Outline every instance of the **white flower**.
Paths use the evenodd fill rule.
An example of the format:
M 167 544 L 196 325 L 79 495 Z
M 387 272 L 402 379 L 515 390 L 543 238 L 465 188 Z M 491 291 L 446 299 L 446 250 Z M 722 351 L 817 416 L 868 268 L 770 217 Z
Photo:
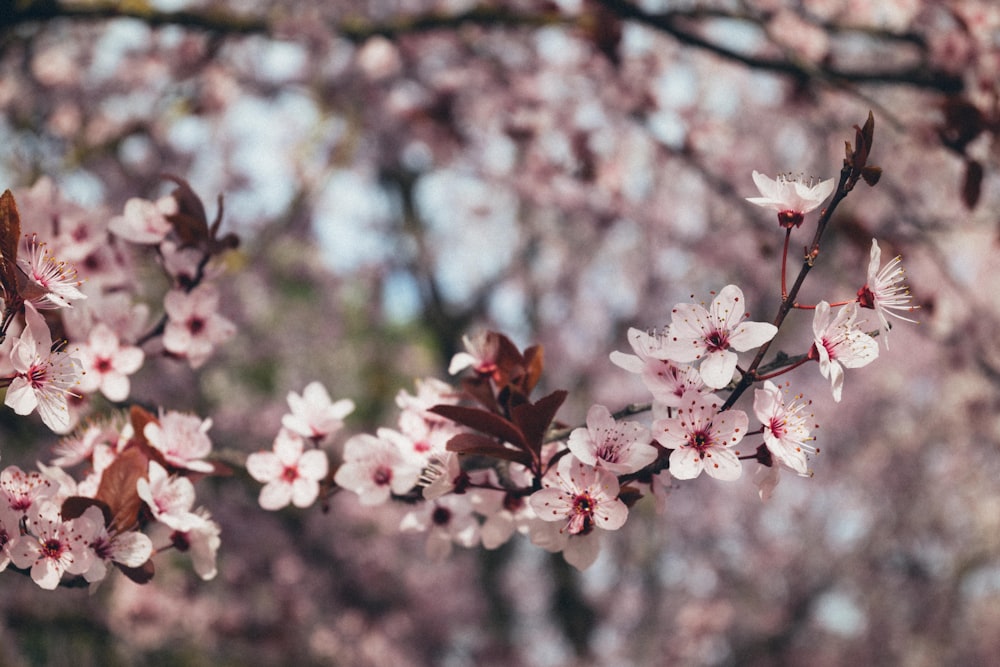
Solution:
M 807 453 L 815 453 L 817 449 L 805 443 L 811 440 L 807 417 L 801 413 L 809 404 L 794 400 L 786 405 L 783 399 L 781 389 L 769 380 L 764 383 L 763 388 L 755 389 L 754 404 L 754 413 L 763 425 L 763 436 L 766 446 L 774 458 L 800 475 L 808 476 Z
M 199 472 L 213 472 L 214 466 L 203 459 L 211 452 L 212 444 L 207 434 L 213 422 L 210 418 L 202 419 L 196 415 L 172 411 L 160 414 L 158 421 L 149 421 L 144 427 L 143 434 L 151 446 L 160 451 L 167 462 L 173 466 Z
M 154 202 L 138 198 L 131 198 L 126 202 L 123 214 L 112 218 L 108 224 L 109 231 L 133 243 L 140 244 L 155 244 L 161 242 L 172 229 L 172 224 L 166 219 L 167 215 L 175 214 L 178 208 L 176 200 L 171 196 L 166 196 Z
M 154 518 L 173 530 L 186 531 L 192 528 L 196 522 L 196 516 L 191 511 L 195 498 L 193 483 L 186 477 L 170 476 L 162 466 L 155 461 L 149 461 L 148 478 L 140 478 L 137 482 L 137 495 L 149 508 Z
M 589 410 L 587 416 L 587 426 L 573 429 L 568 440 L 568 448 L 579 460 L 588 465 L 595 466 L 620 474 L 625 474 L 638 471 L 654 461 L 657 455 L 656 449 L 650 444 L 650 433 L 646 427 L 636 422 L 617 422 L 606 407 L 601 405 L 594 405 Z
M 282 416 L 282 426 L 304 437 L 318 440 L 336 432 L 343 426 L 343 418 L 354 411 L 355 405 L 350 399 L 343 399 L 333 402 L 324 386 L 315 380 L 306 386 L 301 396 L 294 392 L 289 392 L 287 400 L 291 413 Z
M 834 178 L 821 181 L 807 180 L 801 176 L 795 178 L 784 174 L 772 179 L 754 170 L 752 176 L 761 196 L 745 198 L 751 203 L 777 211 L 780 224 L 785 227 L 800 226 L 804 218 L 804 214 L 817 208 L 831 195 L 835 187 Z
M 34 505 L 28 515 L 26 524 L 28 533 L 13 540 L 9 546 L 9 551 L 13 564 L 22 569 L 30 568 L 31 579 L 41 587 L 48 590 L 55 590 L 61 580 L 63 573 L 82 574 L 90 568 L 94 557 L 88 546 L 98 527 L 89 519 L 82 516 L 70 521 L 63 521 L 57 505 L 47 500 Z
M 758 347 L 773 338 L 778 328 L 769 323 L 744 321 L 745 306 L 742 290 L 734 285 L 726 285 L 714 299 L 709 310 L 698 304 L 678 304 L 672 311 L 672 321 L 662 349 L 663 356 L 673 361 L 685 363 L 701 360 L 699 371 L 706 385 L 714 389 L 724 388 L 731 381 L 738 362 L 737 354 L 731 350 L 744 351 Z
M 688 408 L 678 408 L 678 416 L 659 420 L 652 424 L 652 436 L 665 447 L 673 450 L 669 459 L 670 474 L 679 479 L 691 479 L 699 476 L 702 471 L 717 479 L 729 481 L 738 479 L 742 472 L 738 451 L 732 449 L 747 434 L 748 418 L 745 412 L 738 410 L 717 411 L 717 404 L 705 401 L 692 401 Z
M 916 323 L 915 320 L 902 316 L 899 312 L 912 312 L 918 307 L 911 305 L 911 296 L 904 282 L 904 271 L 898 255 L 880 269 L 880 259 L 881 253 L 876 239 L 873 239 L 871 249 L 866 284 L 858 290 L 857 301 L 862 308 L 874 309 L 880 323 L 881 335 L 888 349 L 888 332 L 891 326 L 887 318 L 890 315 L 904 321 Z
M 481 331 L 471 337 L 465 334 L 462 340 L 466 351 L 457 353 L 453 356 L 448 369 L 449 374 L 454 375 L 470 367 L 479 375 L 490 375 L 497 369 L 496 362 L 499 349 L 499 338 L 495 332 Z
M 878 357 L 878 344 L 872 337 L 861 331 L 856 322 L 857 312 L 857 303 L 853 302 L 841 308 L 834 317 L 831 313 L 831 306 L 825 301 L 821 301 L 816 307 L 813 321 L 814 343 L 809 353 L 810 357 L 818 360 L 821 374 L 830 379 L 834 400 L 840 402 L 844 378 L 844 368 L 857 368 L 865 366 Z
M 88 545 L 94 556 L 91 566 L 83 574 L 87 581 L 93 583 L 103 580 L 107 573 L 108 563 L 114 562 L 130 568 L 141 567 L 152 555 L 153 549 L 152 542 L 148 536 L 136 531 L 125 531 L 119 532 L 109 531 L 104 524 L 103 514 L 95 505 L 86 509 L 82 515 L 83 518 L 88 518 L 97 528 L 93 537 Z
M 78 289 L 81 285 L 74 268 L 52 256 L 44 242 L 39 242 L 33 234 L 26 240 L 23 251 L 16 260 L 23 272 L 22 277 L 26 279 L 24 284 L 19 286 L 19 291 L 26 301 L 40 308 L 49 308 L 72 307 L 71 301 L 88 298 Z
M 386 502 L 392 493 L 404 494 L 415 486 L 422 469 L 421 463 L 405 453 L 407 447 L 412 446 L 408 438 L 397 432 L 386 428 L 379 428 L 377 437 L 369 434 L 360 434 L 351 438 L 345 443 L 344 462 L 337 471 L 334 478 L 336 484 L 358 494 L 361 505 L 374 505 Z
M 619 486 L 617 477 L 614 473 L 587 465 L 572 455 L 566 455 L 556 464 L 556 468 L 542 479 L 543 488 L 530 496 L 529 504 L 541 520 L 563 523 L 562 530 L 573 535 L 590 533 L 595 527 L 607 530 L 617 530 L 625 523 L 628 513 L 626 505 L 618 498 Z
M 4 403 L 20 415 L 28 415 L 37 408 L 43 422 L 56 433 L 65 433 L 71 427 L 67 396 L 73 393 L 71 388 L 78 384 L 82 371 L 80 361 L 63 351 L 52 351 L 51 335 L 44 319 L 30 302 L 25 302 L 26 327 L 12 347 L 10 359 L 16 374 L 7 390 Z
M 126 400 L 130 392 L 129 375 L 139 370 L 144 360 L 144 354 L 141 348 L 121 344 L 117 335 L 105 323 L 98 323 L 90 332 L 87 344 L 82 346 L 78 352 L 84 373 L 80 381 L 80 391 L 87 393 L 99 390 L 109 400 L 118 402 Z
M 643 382 L 656 401 L 668 407 L 679 407 L 690 394 L 705 397 L 712 395 L 705 385 L 698 370 L 686 364 L 678 364 L 664 357 L 664 348 L 665 336 L 647 333 L 635 328 L 630 328 L 628 334 L 629 341 L 636 355 L 613 351 L 610 356 L 612 363 L 630 372 L 639 374 Z
M 255 480 L 265 484 L 259 495 L 259 505 L 266 510 L 278 510 L 291 503 L 298 507 L 309 507 L 318 497 L 320 482 L 326 477 L 328 470 L 328 460 L 324 451 L 317 449 L 304 450 L 304 439 L 298 434 L 283 428 L 278 434 L 273 444 L 273 451 L 252 453 L 247 458 L 246 469 Z
M 164 297 L 164 308 L 168 317 L 168 322 L 164 331 L 163 344 L 168 352 L 187 358 L 193 368 L 198 368 L 208 359 L 216 345 L 232 337 L 235 332 L 235 325 L 217 312 L 219 296 L 215 288 L 205 283 L 187 293 L 182 290 L 172 290 Z

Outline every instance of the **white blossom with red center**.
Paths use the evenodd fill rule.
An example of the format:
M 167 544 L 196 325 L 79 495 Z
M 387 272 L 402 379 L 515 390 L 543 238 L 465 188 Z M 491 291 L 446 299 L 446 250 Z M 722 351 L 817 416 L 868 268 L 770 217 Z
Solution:
M 738 410 L 717 411 L 718 406 L 715 402 L 694 400 L 686 407 L 679 408 L 676 416 L 655 421 L 652 426 L 652 435 L 660 444 L 672 450 L 669 460 L 669 471 L 676 479 L 690 479 L 698 477 L 702 471 L 717 479 L 728 481 L 738 479 L 742 472 L 738 451 L 733 449 L 747 433 L 748 417 L 745 412 Z
M 731 382 L 739 358 L 734 351 L 746 351 L 760 346 L 772 339 L 777 332 L 777 327 L 770 323 L 745 321 L 744 295 L 741 289 L 734 285 L 726 285 L 715 298 L 708 310 L 699 304 L 678 304 L 672 311 L 672 320 L 668 333 L 663 342 L 662 353 L 664 357 L 675 362 L 688 363 L 700 360 L 699 372 L 705 384 L 714 389 L 723 388 Z
M 612 352 L 610 356 L 612 363 L 630 372 L 638 374 L 657 402 L 669 407 L 678 407 L 683 404 L 685 398 L 692 395 L 705 397 L 712 396 L 711 391 L 707 389 L 699 371 L 694 367 L 684 364 L 678 364 L 664 357 L 664 336 L 648 333 L 635 328 L 630 328 L 628 338 L 635 354 L 628 354 L 617 351 Z
M 130 381 L 128 376 L 139 370 L 144 360 L 144 352 L 138 347 L 121 344 L 118 337 L 110 327 L 103 323 L 98 323 L 91 330 L 86 344 L 80 347 L 77 353 L 82 365 L 84 373 L 80 381 L 79 388 L 84 394 L 100 390 L 105 397 L 116 402 L 124 401 L 130 393 Z
M 802 413 L 809 404 L 801 401 L 801 396 L 786 405 L 780 388 L 768 379 L 761 388 L 755 389 L 754 400 L 754 413 L 763 425 L 763 437 L 768 450 L 776 460 L 803 476 L 809 476 L 807 454 L 813 454 L 817 452 L 816 448 L 806 443 L 812 440 L 807 416 Z
M 163 337 L 164 348 L 170 353 L 187 358 L 193 368 L 200 367 L 208 359 L 216 345 L 227 340 L 235 334 L 235 325 L 218 313 L 219 295 L 213 285 L 203 284 L 188 292 L 181 290 L 172 290 L 164 297 L 164 308 L 168 317 Z
M 66 263 L 53 257 L 45 243 L 38 241 L 36 235 L 30 235 L 26 240 L 16 262 L 24 272 L 20 276 L 25 279 L 25 284 L 19 286 L 20 295 L 39 308 L 51 308 L 70 307 L 73 300 L 86 299 L 86 295 L 79 290 L 81 283 L 74 268 Z
M 137 495 L 149 508 L 155 519 L 174 530 L 187 531 L 196 523 L 196 517 L 191 511 L 196 496 L 193 485 L 189 478 L 169 475 L 165 468 L 155 461 L 149 461 L 148 476 L 137 481 Z
M 26 520 L 27 534 L 14 538 L 8 546 L 11 559 L 15 566 L 24 569 L 30 568 L 30 575 L 33 581 L 44 589 L 53 590 L 58 586 L 64 573 L 83 574 L 91 567 L 94 555 L 87 547 L 99 528 L 89 518 L 81 517 L 68 521 L 63 521 L 57 504 L 46 500 L 33 506 Z
M 422 469 L 422 463 L 406 450 L 413 445 L 407 437 L 391 429 L 381 427 L 375 436 L 368 434 L 359 434 L 346 441 L 344 449 L 344 461 L 333 478 L 336 484 L 357 494 L 362 505 L 376 505 L 386 502 L 392 494 L 403 495 L 416 485 Z
M 51 335 L 43 317 L 30 302 L 25 302 L 25 328 L 12 347 L 10 358 L 15 374 L 6 392 L 5 403 L 20 415 L 28 415 L 37 408 L 42 421 L 56 433 L 65 433 L 70 428 L 70 415 L 68 407 L 68 397 L 79 382 L 82 372 L 80 361 L 62 350 L 53 351 Z
M 427 532 L 427 539 L 425 549 L 427 556 L 434 560 L 442 560 L 451 554 L 454 543 L 469 548 L 477 545 L 480 540 L 480 524 L 473 514 L 473 509 L 469 499 L 463 495 L 449 495 L 422 504 L 419 508 L 406 512 L 400 523 L 400 531 L 405 532 Z
M 499 339 L 495 333 L 485 331 L 481 331 L 472 336 L 464 335 L 462 340 L 466 351 L 457 353 L 453 356 L 448 369 L 449 374 L 454 375 L 467 368 L 472 368 L 478 375 L 492 375 L 497 369 L 496 361 L 499 350 Z
M 343 426 L 343 419 L 356 409 L 353 401 L 344 398 L 333 403 L 326 389 L 321 383 L 314 381 L 307 385 L 301 395 L 295 392 L 288 392 L 287 401 L 291 412 L 282 416 L 282 426 L 304 437 L 319 440 L 333 434 Z
M 143 434 L 151 446 L 160 451 L 167 462 L 173 466 L 199 472 L 212 472 L 215 468 L 211 463 L 202 459 L 211 453 L 212 443 L 207 433 L 212 425 L 212 420 L 208 418 L 203 420 L 196 415 L 173 411 L 160 414 L 159 419 L 148 423 L 144 427 Z
M 873 309 L 879 319 L 881 335 L 888 350 L 888 332 L 891 327 L 887 315 L 907 322 L 916 323 L 916 321 L 900 314 L 900 312 L 911 312 L 918 308 L 911 303 L 912 299 L 909 290 L 904 283 L 904 270 L 901 264 L 901 257 L 897 256 L 880 269 L 881 252 L 876 239 L 873 239 L 871 249 L 866 284 L 858 290 L 857 301 L 862 308 Z
M 92 564 L 83 574 L 86 581 L 93 583 L 103 580 L 106 576 L 109 563 L 117 563 L 125 567 L 134 568 L 140 567 L 152 556 L 153 548 L 151 539 L 145 534 L 135 531 L 124 531 L 120 532 L 110 531 L 104 524 L 103 514 L 95 505 L 87 508 L 81 516 L 91 521 L 97 528 L 88 546 L 93 555 Z
M 606 406 L 594 405 L 588 411 L 585 427 L 576 428 L 572 431 L 568 440 L 568 448 L 576 458 L 587 465 L 599 467 L 618 474 L 625 474 L 638 471 L 654 461 L 657 455 L 656 449 L 651 445 L 649 429 L 636 422 L 616 421 Z
M 107 225 L 109 231 L 133 243 L 140 244 L 156 244 L 162 242 L 172 229 L 172 225 L 165 216 L 175 214 L 178 210 L 176 198 L 170 196 L 166 196 L 154 202 L 139 198 L 130 198 L 125 204 L 123 214 L 112 218 Z
M 530 496 L 529 504 L 541 520 L 563 523 L 561 530 L 573 535 L 586 534 L 597 528 L 608 530 L 617 530 L 625 523 L 628 513 L 626 505 L 618 498 L 619 484 L 616 474 L 585 464 L 571 454 L 560 459 L 555 468 L 545 475 L 542 481 L 543 488 Z
M 9 466 L 0 473 L 0 504 L 9 508 L 20 516 L 25 516 L 31 507 L 42 499 L 50 497 L 56 494 L 59 486 L 52 480 L 37 471 L 25 472 L 17 466 Z
M 774 179 L 753 170 L 752 177 L 762 196 L 745 198 L 751 203 L 777 211 L 779 222 L 783 227 L 798 227 L 804 221 L 804 214 L 818 208 L 832 193 L 835 187 L 834 179 L 821 180 L 807 179 L 802 176 L 794 177 L 783 173 Z
M 305 449 L 305 441 L 301 435 L 283 428 L 278 434 L 273 444 L 273 451 L 252 453 L 247 458 L 246 469 L 253 478 L 265 485 L 260 491 L 259 504 L 264 510 L 276 510 L 285 507 L 290 503 L 298 507 L 307 507 L 314 503 L 318 495 L 321 481 L 326 477 L 328 470 L 328 460 L 325 452 L 318 449 Z
M 857 303 L 853 302 L 843 307 L 833 316 L 829 303 L 822 301 L 816 307 L 813 321 L 814 343 L 809 353 L 810 358 L 818 359 L 821 375 L 830 379 L 834 401 L 840 402 L 844 379 L 844 369 L 863 367 L 878 358 L 879 351 L 877 342 L 857 326 Z

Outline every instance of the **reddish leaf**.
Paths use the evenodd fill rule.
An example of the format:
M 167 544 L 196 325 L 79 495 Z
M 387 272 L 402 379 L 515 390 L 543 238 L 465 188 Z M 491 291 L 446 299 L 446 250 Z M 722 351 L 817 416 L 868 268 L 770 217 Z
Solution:
M 526 349 L 524 354 L 526 374 L 521 386 L 526 396 L 531 394 L 541 377 L 544 365 L 544 348 L 540 345 L 535 345 Z
M 130 420 L 134 433 L 134 441 L 144 444 L 148 444 L 144 434 L 144 428 L 148 423 L 157 421 L 156 417 L 151 413 L 137 405 L 131 405 L 129 413 Z
M 969 159 L 966 163 L 966 168 L 963 181 L 962 194 L 963 201 L 968 209 L 973 209 L 979 201 L 984 173 L 982 165 L 978 161 Z
M 127 577 L 134 582 L 140 584 L 148 583 L 153 577 L 155 573 L 155 568 L 152 560 L 148 560 L 142 565 L 135 568 L 128 567 L 120 564 L 116 564 L 119 570 Z
M 110 527 L 118 531 L 130 529 L 138 522 L 142 502 L 137 493 L 136 485 L 139 479 L 146 477 L 150 458 L 141 446 L 130 446 L 125 449 L 104 471 L 95 497 L 109 506 L 112 516 Z
M 461 454 L 489 456 L 493 458 L 521 463 L 526 466 L 531 466 L 532 458 L 528 452 L 507 447 L 486 436 L 472 433 L 464 433 L 452 437 L 447 444 L 447 449 Z
M 532 452 L 539 455 L 547 431 L 556 413 L 569 393 L 564 390 L 558 390 L 533 403 L 526 403 L 517 407 L 512 410 L 512 418 L 514 422 L 524 434 L 524 438 L 528 443 Z
M 166 217 L 185 246 L 194 246 L 210 239 L 210 231 L 204 206 L 198 196 L 186 181 L 178 177 L 170 175 L 163 176 L 179 185 L 171 194 L 177 202 L 178 209 L 176 213 Z
M 438 405 L 431 408 L 431 412 L 445 417 L 457 423 L 487 434 L 492 435 L 521 449 L 528 450 L 528 446 L 523 433 L 511 422 L 496 414 L 479 409 L 452 405 Z
M 84 497 L 80 496 L 71 496 L 63 501 L 60 511 L 61 517 L 65 520 L 75 519 L 83 514 L 89 507 L 94 506 L 98 507 L 102 511 L 105 527 L 112 521 L 112 515 L 110 507 L 105 503 L 95 498 Z
M 3 291 L 3 298 L 9 302 L 12 296 L 17 295 L 17 281 L 16 262 L 21 233 L 19 213 L 13 196 L 10 190 L 6 190 L 0 198 L 0 287 Z M 10 303 L 6 303 L 7 307 L 10 308 Z
M 525 371 L 523 357 L 515 345 L 505 335 L 497 333 L 498 341 L 498 348 L 496 361 L 497 369 L 494 375 L 494 379 L 500 389 L 510 384 L 519 382 Z

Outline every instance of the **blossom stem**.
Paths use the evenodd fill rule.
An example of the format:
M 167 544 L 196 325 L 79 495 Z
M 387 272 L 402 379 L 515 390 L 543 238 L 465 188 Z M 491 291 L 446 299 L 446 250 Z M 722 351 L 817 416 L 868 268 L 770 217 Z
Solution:
M 755 380 L 760 381 L 771 379 L 792 371 L 802 365 L 811 360 L 810 356 L 806 355 L 806 356 L 792 364 L 768 374 L 755 374 Z
M 792 227 L 787 227 L 784 241 L 781 264 L 781 294 L 783 303 L 788 298 L 786 284 L 786 270 L 791 231 L 792 231 Z

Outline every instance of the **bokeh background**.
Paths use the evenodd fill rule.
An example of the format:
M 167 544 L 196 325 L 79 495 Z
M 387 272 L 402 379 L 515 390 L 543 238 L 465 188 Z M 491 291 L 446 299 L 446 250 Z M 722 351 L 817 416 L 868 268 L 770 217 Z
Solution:
M 1000 655 L 1000 247 L 999 173 L 1000 9 L 992 0 L 717 0 L 281 0 L 77 0 L 0 2 L 0 187 L 25 188 L 47 175 L 65 197 L 104 217 L 117 216 L 128 198 L 163 195 L 165 171 L 187 179 L 207 203 L 225 195 L 225 227 L 243 238 L 219 283 L 240 334 L 197 372 L 170 362 L 145 368 L 132 393 L 143 400 L 212 417 L 215 448 L 243 454 L 270 447 L 290 392 L 315 379 L 359 406 L 339 439 L 394 422 L 394 395 L 425 375 L 442 377 L 463 333 L 487 326 L 546 348 L 545 388 L 571 390 L 560 419 L 579 424 L 594 401 L 617 407 L 647 398 L 639 382 L 607 361 L 611 350 L 628 350 L 626 330 L 665 325 L 674 304 L 738 282 L 756 319 L 769 320 L 777 306 L 782 234 L 771 213 L 750 205 L 752 170 L 835 178 L 854 129 L 872 109 L 876 122 L 873 162 L 885 169 L 877 188 L 859 187 L 840 207 L 801 299 L 849 299 L 863 282 L 871 237 L 878 237 L 885 257 L 902 253 L 921 324 L 896 327 L 878 363 L 848 374 L 841 404 L 812 366 L 791 376 L 794 389 L 812 398 L 821 452 L 812 480 L 785 476 L 767 504 L 749 478 L 728 485 L 706 478 L 677 486 L 660 515 L 644 500 L 585 574 L 520 539 L 496 551 L 458 549 L 445 563 L 428 560 L 421 536 L 396 532 L 402 508 L 363 509 L 349 493 L 335 496 L 329 508 L 265 513 L 256 504 L 257 485 L 240 473 L 198 490 L 223 530 L 217 579 L 202 583 L 183 560 L 158 559 L 156 579 L 144 588 L 118 577 L 96 591 L 42 591 L 24 576 L 2 576 L 0 665 L 913 665 L 989 665 Z M 55 437 L 1 412 L 3 464 L 48 461 Z M 795 354 L 808 346 L 810 317 L 792 317 L 779 336 L 778 347 Z M 811 239 L 810 219 L 793 237 L 793 248 Z

